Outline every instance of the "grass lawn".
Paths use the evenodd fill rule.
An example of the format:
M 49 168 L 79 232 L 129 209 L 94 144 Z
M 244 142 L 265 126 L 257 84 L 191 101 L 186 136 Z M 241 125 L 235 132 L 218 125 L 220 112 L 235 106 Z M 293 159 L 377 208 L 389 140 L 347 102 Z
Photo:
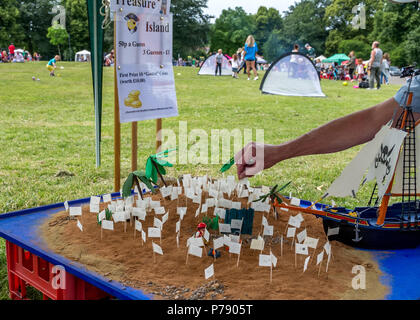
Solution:
M 104 72 L 104 96 L 102 138 L 102 164 L 100 168 L 95 168 L 95 137 L 93 100 L 90 65 L 79 63 L 59 63 L 63 70 L 58 69 L 59 77 L 49 77 L 45 62 L 20 64 L 0 64 L 0 108 L 1 112 L 0 123 L 1 148 L 0 153 L 0 213 L 111 192 L 113 187 L 113 69 L 107 68 Z M 185 67 L 175 67 L 175 77 L 180 117 L 163 119 L 163 127 L 178 131 L 179 121 L 188 121 L 188 130 L 203 129 L 210 135 L 211 129 L 264 129 L 265 143 L 277 144 L 296 137 L 328 121 L 371 106 L 393 96 L 400 86 L 385 86 L 379 91 L 355 90 L 351 85 L 344 87 L 341 82 L 322 80 L 322 87 L 327 98 L 310 98 L 263 95 L 259 92 L 260 81 L 247 81 L 244 75 L 238 80 L 227 77 L 197 76 L 197 69 Z M 272 185 L 292 180 L 294 184 L 285 192 L 304 199 L 317 200 L 361 147 L 360 146 L 332 155 L 309 156 L 285 161 L 251 179 L 253 185 Z M 139 166 L 141 170 L 148 155 L 154 152 L 155 142 L 155 120 L 139 122 Z M 218 175 L 220 165 L 190 164 L 176 166 L 168 171 L 172 177 L 184 173 Z M 130 147 L 131 125 L 122 124 L 121 174 L 123 178 L 130 172 Z M 0 299 L 7 299 L 7 279 L 4 241 L 0 239 Z M 349 206 L 366 203 L 369 196 L 369 189 L 363 189 L 358 200 L 334 200 L 338 203 Z M 61 169 L 73 173 L 71 177 L 54 177 Z M 40 82 L 32 80 L 32 76 L 40 78 Z

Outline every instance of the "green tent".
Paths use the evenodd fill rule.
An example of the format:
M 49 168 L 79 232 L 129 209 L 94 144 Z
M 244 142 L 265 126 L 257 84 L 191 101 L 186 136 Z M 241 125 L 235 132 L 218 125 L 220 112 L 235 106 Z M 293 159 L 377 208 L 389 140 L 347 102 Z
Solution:
M 350 56 L 349 58 L 346 54 L 336 54 L 326 59 L 322 60 L 322 63 L 331 63 L 335 62 L 339 64 L 340 64 L 344 61 L 346 61 L 350 60 Z

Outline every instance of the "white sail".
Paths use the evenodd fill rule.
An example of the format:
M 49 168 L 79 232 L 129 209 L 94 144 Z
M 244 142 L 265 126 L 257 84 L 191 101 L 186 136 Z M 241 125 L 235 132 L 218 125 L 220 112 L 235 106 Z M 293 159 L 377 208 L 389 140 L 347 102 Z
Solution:
M 395 171 L 394 181 L 391 192 L 397 194 L 402 194 L 403 172 L 403 163 L 404 147 L 402 149 Z M 420 181 L 419 177 L 420 171 L 420 128 L 416 128 L 415 135 L 415 139 L 416 161 L 416 188 L 418 194 L 420 191 Z
M 382 142 L 391 130 L 389 125 L 385 125 L 380 129 L 372 140 L 368 142 L 356 156 L 347 166 L 342 172 L 340 176 L 331 184 L 324 197 L 329 196 L 343 197 L 350 196 L 354 197 L 358 190 L 362 179 L 372 160 L 380 147 Z
M 378 200 L 382 199 L 392 179 L 398 159 L 403 141 L 407 134 L 407 132 L 397 129 L 391 128 L 386 136 L 381 143 L 375 155 L 368 172 L 367 178 L 368 182 L 372 177 L 376 178 L 378 193 Z

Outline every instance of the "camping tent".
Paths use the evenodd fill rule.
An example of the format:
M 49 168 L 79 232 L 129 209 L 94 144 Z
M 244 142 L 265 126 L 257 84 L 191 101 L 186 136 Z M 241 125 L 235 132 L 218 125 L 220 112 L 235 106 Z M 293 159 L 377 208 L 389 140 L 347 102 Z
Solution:
M 324 63 L 332 63 L 334 62 L 340 64 L 344 61 L 348 61 L 351 58 L 344 54 L 336 54 L 322 61 Z
M 315 61 L 320 60 L 322 62 L 324 62 L 322 61 L 326 59 L 326 57 L 322 55 L 319 56 L 314 59 Z
M 89 51 L 85 50 L 81 51 L 80 51 L 75 54 L 75 61 L 78 62 L 89 62 L 91 59 L 91 53 Z
M 216 63 L 216 54 L 213 54 L 206 59 L 198 72 L 198 75 L 215 75 Z M 228 60 L 225 56 L 223 56 L 221 72 L 222 77 L 223 76 L 232 75 L 232 69 L 231 65 Z
M 261 93 L 270 94 L 292 96 L 325 97 L 325 94 L 322 92 L 320 84 L 319 76 L 314 64 L 307 56 L 300 53 L 295 53 L 291 52 L 283 55 L 274 62 L 271 65 L 265 74 L 260 86 Z

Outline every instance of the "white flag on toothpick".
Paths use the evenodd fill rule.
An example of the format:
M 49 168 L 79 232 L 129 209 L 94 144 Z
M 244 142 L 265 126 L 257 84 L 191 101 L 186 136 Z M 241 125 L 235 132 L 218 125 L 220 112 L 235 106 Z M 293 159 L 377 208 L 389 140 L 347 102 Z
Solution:
M 79 220 L 77 220 L 77 225 L 81 232 L 82 231 L 83 233 L 83 227 Z
M 146 232 L 143 230 L 141 231 L 142 237 L 143 242 L 146 242 Z
M 103 200 L 105 203 L 113 201 L 112 200 L 111 194 L 104 194 L 103 196 Z
M 274 232 L 274 226 L 272 226 L 266 225 L 265 227 L 264 225 L 263 233 L 264 237 L 265 235 L 268 236 L 273 236 Z
M 231 229 L 237 229 L 241 230 L 243 222 L 243 219 L 231 219 Z
M 110 230 L 114 230 L 114 225 L 113 221 L 106 220 L 102 220 L 104 221 L 101 221 L 101 225 L 102 229 Z
M 250 249 L 257 250 L 263 250 L 264 248 L 264 241 L 261 237 L 261 239 L 252 239 Z
M 310 258 L 310 256 L 309 256 L 305 259 L 303 272 L 305 272 L 307 269 Z
M 82 208 L 80 207 L 70 207 L 69 210 L 69 215 L 72 216 L 81 216 L 82 214 Z
M 219 229 L 220 233 L 231 233 L 231 225 L 229 224 L 219 223 Z
M 99 213 L 100 209 L 100 208 L 99 204 L 92 204 L 91 202 L 90 207 L 90 212 L 93 213 Z
M 154 252 L 159 254 L 162 255 L 163 255 L 163 252 L 161 247 L 157 244 L 156 244 L 152 241 L 153 250 Z
M 201 210 L 201 206 L 200 204 L 196 211 L 195 216 L 196 219 L 199 215 Z
M 229 247 L 229 253 L 240 254 L 241 249 L 241 245 L 240 243 L 236 243 L 231 241 Z
M 308 246 L 303 244 L 296 243 L 295 248 L 295 250 L 296 254 L 307 255 L 308 255 Z
M 259 256 L 259 266 L 266 267 L 271 267 L 272 263 L 272 259 L 271 255 L 267 255 L 261 254 Z
M 310 237 L 307 236 L 304 241 L 304 244 L 309 246 L 307 247 L 315 249 L 317 248 L 317 246 L 319 239 Z
M 65 201 L 64 204 L 65 210 L 68 211 L 69 209 L 68 201 Z
M 163 207 L 156 207 L 154 208 L 155 214 L 160 214 L 158 215 L 162 214 L 165 214 L 165 208 Z
M 203 236 L 206 241 L 208 242 L 209 241 L 210 233 L 206 230 L 208 229 L 205 229 L 204 234 Z
M 300 200 L 301 199 L 292 197 L 290 201 L 290 204 L 296 206 L 300 206 Z
M 146 209 L 142 208 L 133 207 L 132 210 L 132 215 L 133 217 L 137 217 L 141 220 L 144 221 L 146 217 Z
M 327 236 L 329 236 L 338 235 L 339 233 L 339 227 L 335 227 L 337 228 L 328 228 Z
M 324 251 L 323 251 L 317 255 L 317 261 L 316 265 L 317 265 L 322 262 L 324 253 Z
M 214 276 L 214 264 L 211 264 L 209 267 L 204 270 L 205 276 L 205 278 L 206 280 L 213 276 Z
M 213 245 L 215 250 L 219 248 L 223 247 L 224 243 L 224 237 L 220 237 L 216 239 L 213 239 Z
M 180 224 L 181 226 L 180 221 L 177 221 L 176 224 L 176 232 L 177 234 L 180 230 Z
M 190 245 L 188 250 L 188 254 L 196 256 L 200 258 L 202 257 L 202 248 L 194 245 Z
M 268 226 L 268 222 L 265 216 L 262 216 L 262 225 L 264 226 Z
M 276 267 L 277 263 L 277 257 L 274 256 L 274 255 L 271 251 L 270 249 L 271 262 L 273 265 L 273 267 Z
M 214 214 L 215 216 L 219 216 L 220 218 L 224 220 L 225 219 L 226 209 L 222 208 L 221 208 L 216 207 L 214 210 Z
M 169 216 L 169 212 L 168 212 L 163 216 L 162 217 L 162 222 L 163 224 L 168 220 Z
M 160 228 L 150 227 L 148 229 L 148 237 L 151 238 L 160 238 L 161 236 L 161 230 Z
M 155 217 L 154 218 L 154 224 L 153 226 L 157 228 L 162 229 L 163 225 L 162 221 L 159 219 Z
M 142 231 L 142 223 L 140 221 L 136 220 L 135 223 L 135 229 L 140 232 Z
M 327 255 L 330 255 L 331 250 L 331 246 L 329 242 L 326 242 L 324 246 L 324 250 L 326 251 Z
M 296 228 L 290 228 L 290 226 L 287 230 L 287 236 L 288 238 L 292 237 L 292 238 L 294 237 L 296 232 Z
M 304 230 L 297 234 L 297 236 L 296 236 L 299 243 L 301 243 L 305 240 L 307 236 L 307 232 L 305 228 Z
M 300 220 L 294 216 L 290 216 L 289 218 L 288 225 L 292 225 L 291 226 L 296 228 L 300 228 L 300 224 L 301 224 Z

